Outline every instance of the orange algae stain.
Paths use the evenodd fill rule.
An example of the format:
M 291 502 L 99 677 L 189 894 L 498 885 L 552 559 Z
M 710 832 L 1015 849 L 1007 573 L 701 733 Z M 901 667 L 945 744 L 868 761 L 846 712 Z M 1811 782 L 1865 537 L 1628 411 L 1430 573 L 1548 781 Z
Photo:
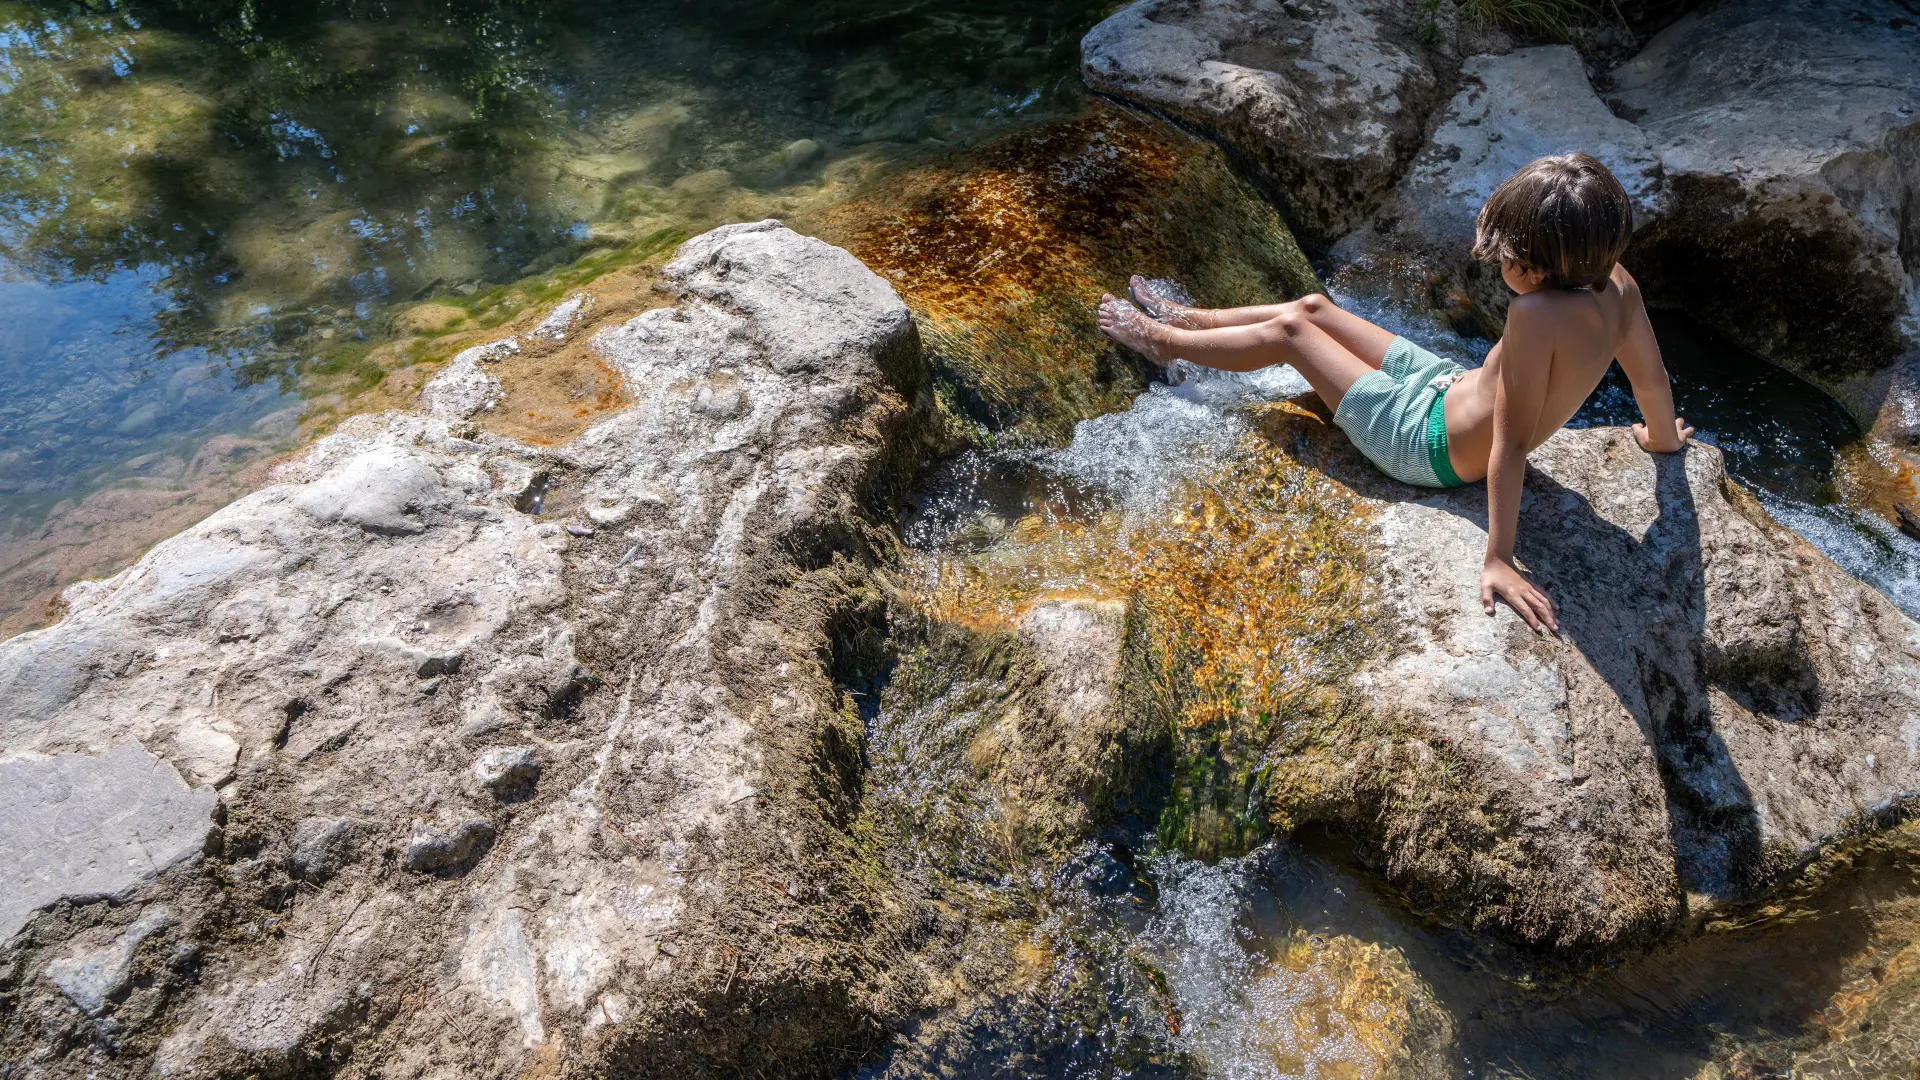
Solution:
M 1173 729 L 1179 763 L 1169 816 L 1161 820 L 1162 837 L 1206 858 L 1243 850 L 1266 834 L 1268 763 L 1277 738 L 1301 738 L 1341 712 L 1346 679 L 1383 640 L 1372 579 L 1371 504 L 1309 462 L 1341 438 L 1308 401 L 1272 403 L 1252 410 L 1253 428 L 1230 461 L 1185 489 L 1166 511 L 1140 522 L 1112 512 L 1085 522 L 1035 516 L 1010 525 L 965 553 L 926 557 L 919 569 L 921 610 L 931 618 L 983 630 L 1011 628 L 1036 602 L 1065 597 L 1123 598 L 1131 602 L 1134 646 Z
M 1878 439 L 1867 439 L 1841 450 L 1836 457 L 1835 484 L 1846 504 L 1871 511 L 1904 531 L 1920 537 L 1920 470 L 1910 453 Z
M 513 337 L 521 351 L 485 366 L 502 383 L 503 402 L 477 419 L 485 430 L 536 445 L 557 445 L 570 441 L 597 421 L 631 404 L 621 377 L 600 358 L 589 342 L 596 331 L 651 309 L 671 305 L 672 297 L 654 288 L 662 258 L 656 257 L 597 276 L 586 287 L 555 297 L 553 303 L 531 304 L 526 296 L 505 298 L 517 311 L 503 322 L 475 326 L 475 318 L 455 319 L 453 305 L 435 303 L 404 311 L 394 320 L 401 337 L 370 352 L 366 362 L 379 370 L 378 380 L 363 390 L 337 392 L 310 411 L 305 422 L 311 433 L 353 412 L 415 409 L 420 389 L 454 356 L 464 349 Z M 559 301 L 584 292 L 593 300 L 575 321 L 564 341 L 551 341 L 529 334 Z
M 1022 519 L 1008 529 L 1002 541 L 963 560 L 937 556 L 922 558 L 914 569 L 919 577 L 918 606 L 930 618 L 984 632 L 1012 628 L 1033 605 L 1052 600 L 1124 598 L 1129 585 L 1123 555 L 1129 542 L 1119 515 L 1106 514 L 1092 522 L 1049 521 L 1036 514 Z
M 1365 536 L 1372 509 L 1350 489 L 1295 458 L 1283 448 L 1326 422 L 1304 405 L 1282 400 L 1255 409 L 1256 433 L 1247 437 L 1231 464 L 1190 486 L 1161 520 L 1131 523 L 1111 511 L 1090 521 L 1058 520 L 1034 513 L 1009 525 L 997 539 L 970 554 L 928 556 L 919 565 L 921 609 L 934 618 L 983 630 L 1009 627 L 1040 601 L 1065 598 L 1131 599 L 1176 633 L 1196 691 L 1179 720 L 1187 728 L 1283 713 L 1322 693 L 1329 676 L 1353 667 L 1364 648 L 1373 604 L 1368 575 L 1374 557 Z
M 1318 417 L 1291 402 L 1264 406 L 1256 417 L 1262 432 L 1247 438 L 1238 459 L 1218 478 L 1196 485 L 1188 502 L 1136 551 L 1131 590 L 1157 621 L 1177 631 L 1179 649 L 1189 657 L 1193 693 L 1179 721 L 1188 728 L 1260 725 L 1292 713 L 1323 708 L 1336 677 L 1355 667 L 1364 650 L 1373 602 L 1368 579 L 1373 556 L 1364 536 L 1371 511 L 1351 490 L 1297 460 L 1281 449 L 1298 426 L 1322 424 Z
M 1119 269 L 1104 263 L 1138 263 L 1150 273 L 1172 258 L 1154 229 L 1137 227 L 1142 217 L 1159 217 L 1155 202 L 1185 158 L 1198 151 L 1178 144 L 1184 137 L 1120 112 L 1104 108 L 1092 115 L 998 141 L 978 153 L 905 172 L 869 201 L 856 200 L 829 216 L 828 229 L 847 231 L 850 250 L 878 272 L 896 282 L 903 294 L 929 316 L 967 319 L 990 306 L 1055 291 L 1085 292 L 1098 287 L 1098 278 Z
M 1421 1032 L 1417 1015 L 1439 1012 L 1427 989 L 1397 950 L 1343 935 L 1322 939 L 1297 932 L 1248 991 L 1249 1005 L 1254 1014 L 1255 1042 L 1288 1075 L 1365 1078 L 1398 1075 L 1400 1065 L 1447 1042 L 1444 1031 Z
M 960 407 L 976 421 L 1021 441 L 1062 442 L 1078 420 L 1123 407 L 1144 387 L 1152 367 L 1107 343 L 1094 326 L 1094 307 L 1103 291 L 1123 292 L 1130 273 L 1178 279 L 1215 306 L 1262 302 L 1319 287 L 1309 266 L 1276 212 L 1234 175 L 1220 151 L 1177 130 L 1101 102 L 1083 114 L 881 176 L 803 227 L 848 249 L 894 285 L 917 315 L 933 367 L 957 388 Z

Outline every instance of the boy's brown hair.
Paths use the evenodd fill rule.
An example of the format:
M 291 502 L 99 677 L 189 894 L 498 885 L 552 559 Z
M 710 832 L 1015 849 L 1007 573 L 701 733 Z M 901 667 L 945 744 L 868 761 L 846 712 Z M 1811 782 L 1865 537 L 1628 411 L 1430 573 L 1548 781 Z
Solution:
M 1628 244 L 1632 230 L 1632 214 L 1628 198 L 1621 184 L 1601 162 L 1583 152 L 1537 159 L 1509 178 L 1490 196 L 1479 215 L 1473 257 L 1481 261 L 1517 263 L 1524 270 L 1542 272 L 1546 288 L 1603 287 Z

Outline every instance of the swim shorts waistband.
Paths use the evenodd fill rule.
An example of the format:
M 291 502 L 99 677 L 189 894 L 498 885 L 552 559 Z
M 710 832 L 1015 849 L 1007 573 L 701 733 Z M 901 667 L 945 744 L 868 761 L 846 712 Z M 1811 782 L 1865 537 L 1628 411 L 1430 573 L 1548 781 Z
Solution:
M 1434 397 L 1427 419 L 1427 447 L 1429 462 L 1442 488 L 1457 488 L 1465 485 L 1451 466 L 1444 413 L 1446 393 L 1452 383 L 1449 379 L 1447 385 L 1438 387 L 1439 393 Z

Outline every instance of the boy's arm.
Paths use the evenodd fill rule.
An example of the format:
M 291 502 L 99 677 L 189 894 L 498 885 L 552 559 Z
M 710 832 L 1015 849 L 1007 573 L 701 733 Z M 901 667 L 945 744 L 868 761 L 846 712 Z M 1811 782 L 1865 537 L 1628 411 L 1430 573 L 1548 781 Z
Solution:
M 1522 296 L 1512 304 L 1503 341 L 1493 417 L 1493 437 L 1488 476 L 1488 541 L 1481 582 L 1482 602 L 1488 614 L 1493 615 L 1496 597 L 1504 600 L 1537 632 L 1544 627 L 1559 630 L 1552 606 L 1545 593 L 1522 576 L 1512 563 L 1528 443 L 1536 431 L 1546 396 L 1552 359 L 1551 337 L 1540 324 L 1540 312 Z
M 1675 414 L 1669 377 L 1636 283 L 1623 267 L 1619 269 L 1621 285 L 1631 305 L 1629 328 L 1616 358 L 1631 385 L 1636 402 L 1643 416 L 1643 422 L 1632 426 L 1635 439 L 1644 450 L 1658 454 L 1681 450 L 1694 430 Z

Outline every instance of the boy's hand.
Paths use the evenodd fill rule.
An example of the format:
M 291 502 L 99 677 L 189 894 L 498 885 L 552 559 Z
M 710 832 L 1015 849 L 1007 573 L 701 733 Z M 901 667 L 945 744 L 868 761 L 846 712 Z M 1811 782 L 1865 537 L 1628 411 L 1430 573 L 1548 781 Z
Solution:
M 1534 631 L 1549 629 L 1558 634 L 1559 629 L 1551 602 L 1545 593 L 1529 581 L 1508 561 L 1490 557 L 1484 562 L 1481 583 L 1481 597 L 1488 616 L 1494 615 L 1496 598 L 1505 600 Z
M 1670 443 L 1666 440 L 1657 440 L 1649 431 L 1645 423 L 1636 423 L 1632 425 L 1633 435 L 1642 449 L 1650 453 L 1673 453 L 1683 448 L 1686 442 L 1694 433 L 1695 429 L 1686 423 L 1683 418 L 1676 418 L 1674 422 L 1675 437 Z

